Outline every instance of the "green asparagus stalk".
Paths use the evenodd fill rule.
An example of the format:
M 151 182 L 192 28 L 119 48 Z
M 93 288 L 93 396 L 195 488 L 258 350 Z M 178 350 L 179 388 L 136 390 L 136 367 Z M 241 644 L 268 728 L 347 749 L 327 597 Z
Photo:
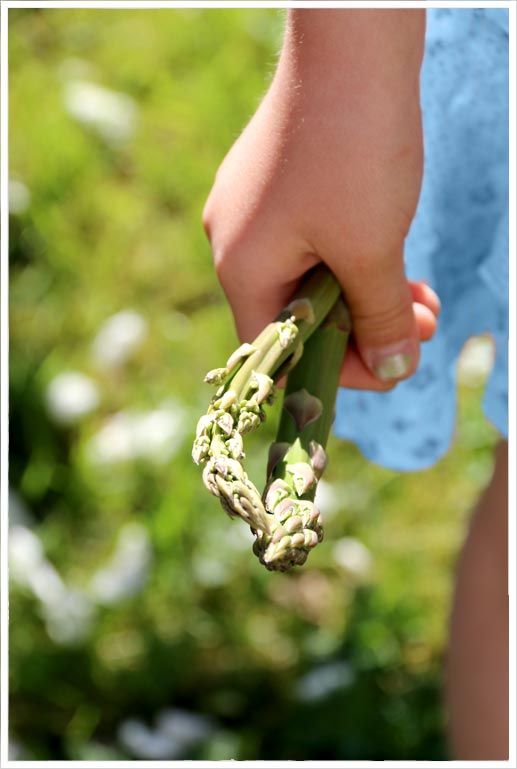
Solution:
M 314 533 L 320 538 L 321 521 L 313 506 L 314 482 L 308 483 L 308 470 L 315 477 L 325 456 L 324 448 L 331 422 L 339 372 L 348 335 L 343 330 L 347 317 L 337 280 L 322 264 L 311 272 L 293 299 L 275 321 L 267 326 L 251 344 L 242 344 L 229 358 L 225 367 L 209 371 L 204 380 L 218 387 L 206 413 L 198 422 L 192 455 L 196 464 L 204 464 L 203 481 L 210 492 L 219 498 L 223 508 L 231 517 L 240 516 L 258 537 L 253 548 L 263 563 L 270 569 L 285 569 L 306 559 L 308 550 L 314 545 Z M 275 394 L 274 383 L 290 369 L 276 448 L 270 455 L 279 457 L 272 465 L 266 493 L 263 498 L 244 470 L 243 435 L 257 428 L 265 418 L 264 406 L 273 401 Z M 278 454 L 278 443 L 286 444 L 284 454 Z M 298 530 L 298 517 L 294 512 L 302 513 L 302 528 Z M 286 518 L 287 499 L 294 501 Z M 316 403 L 317 415 L 310 412 Z M 311 335 L 316 334 L 316 341 L 311 343 Z
M 350 332 L 350 318 L 344 302 L 340 296 L 324 321 L 307 342 L 302 357 L 288 376 L 276 442 L 270 447 L 267 484 L 263 497 L 266 512 L 272 515 L 269 532 L 259 531 L 253 547 L 254 552 L 268 569 L 285 571 L 306 561 L 308 554 L 323 537 L 322 517 L 314 502 L 316 486 L 327 464 L 326 446 L 332 422 L 340 372 Z

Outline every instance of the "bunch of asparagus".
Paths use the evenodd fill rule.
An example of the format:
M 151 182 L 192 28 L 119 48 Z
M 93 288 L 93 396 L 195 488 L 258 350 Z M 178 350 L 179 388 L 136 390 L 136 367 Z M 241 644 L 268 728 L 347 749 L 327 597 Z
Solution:
M 192 456 L 196 465 L 204 464 L 203 481 L 208 490 L 220 499 L 222 507 L 231 517 L 239 516 L 249 525 L 255 536 L 253 551 L 269 570 L 285 571 L 306 561 L 308 554 L 323 537 L 322 518 L 314 503 L 316 485 L 328 462 L 325 448 L 332 421 L 339 376 L 350 331 L 350 319 L 336 280 L 326 267 L 320 265 L 310 272 L 293 299 L 273 323 L 269 324 L 251 344 L 242 344 L 229 358 L 225 367 L 209 371 L 204 380 L 218 388 L 205 415 L 198 422 Z M 261 495 L 246 473 L 242 463 L 244 458 L 243 435 L 257 428 L 265 418 L 264 407 L 275 398 L 275 383 L 286 374 L 287 378 L 280 422 L 275 443 L 270 448 L 265 491 Z

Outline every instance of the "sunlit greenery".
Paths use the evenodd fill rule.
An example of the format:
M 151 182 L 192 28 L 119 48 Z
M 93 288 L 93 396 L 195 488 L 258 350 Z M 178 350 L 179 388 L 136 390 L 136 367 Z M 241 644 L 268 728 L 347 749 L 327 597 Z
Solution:
M 327 537 L 304 568 L 290 574 L 268 574 L 250 552 L 251 537 L 242 523 L 229 520 L 203 487 L 190 458 L 192 432 L 212 392 L 201 381 L 206 370 L 222 364 L 236 343 L 231 315 L 219 287 L 199 218 L 218 163 L 253 111 L 274 68 L 282 29 L 282 15 L 272 10 L 122 10 L 18 9 L 9 11 L 10 83 L 10 177 L 14 180 L 10 240 L 10 399 L 12 566 L 10 617 L 10 723 L 13 758 L 56 759 L 135 758 L 258 759 L 438 759 L 446 756 L 440 688 L 453 567 L 469 510 L 490 475 L 495 432 L 481 417 L 481 383 L 462 386 L 457 437 L 449 455 L 430 471 L 401 475 L 369 464 L 353 446 L 332 439 L 322 505 Z M 267 444 L 275 432 L 275 407 L 267 424 L 248 443 L 250 476 L 262 482 Z M 68 371 L 84 375 L 79 380 L 55 379 Z M 105 322 L 117 317 L 119 337 Z

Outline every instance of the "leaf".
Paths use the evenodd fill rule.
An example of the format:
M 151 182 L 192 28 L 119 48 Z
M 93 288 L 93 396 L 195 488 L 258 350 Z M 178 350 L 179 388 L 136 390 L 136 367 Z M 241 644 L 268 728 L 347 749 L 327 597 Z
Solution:
M 274 443 L 269 447 L 269 451 L 267 469 L 267 479 L 271 476 L 275 467 L 278 463 L 285 455 L 289 449 L 290 445 L 288 442 L 280 442 L 278 443 Z
M 319 418 L 323 411 L 322 403 L 320 399 L 312 395 L 304 388 L 287 396 L 284 400 L 283 407 L 287 413 L 291 415 L 296 424 L 299 433 L 309 424 Z

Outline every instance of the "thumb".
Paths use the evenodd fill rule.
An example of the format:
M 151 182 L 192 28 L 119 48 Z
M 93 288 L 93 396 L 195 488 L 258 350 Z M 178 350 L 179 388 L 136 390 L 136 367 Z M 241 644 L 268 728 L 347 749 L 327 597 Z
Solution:
M 411 290 L 404 273 L 402 258 L 385 269 L 354 270 L 354 274 L 336 275 L 342 286 L 351 313 L 354 338 L 360 355 L 365 365 L 377 379 L 383 382 L 392 382 L 406 378 L 412 374 L 418 365 L 419 355 L 419 334 L 413 308 L 413 300 Z

